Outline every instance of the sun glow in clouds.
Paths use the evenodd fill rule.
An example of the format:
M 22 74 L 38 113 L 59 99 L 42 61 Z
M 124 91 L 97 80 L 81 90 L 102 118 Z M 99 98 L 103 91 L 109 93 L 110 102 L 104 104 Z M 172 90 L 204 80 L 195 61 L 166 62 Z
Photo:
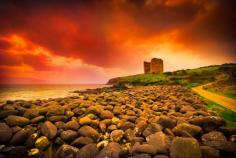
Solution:
M 30 83 L 35 81 L 35 83 L 41 82 L 46 83 L 77 83 L 83 78 L 85 82 L 81 83 L 89 83 L 85 80 L 91 80 L 92 76 L 96 76 L 96 80 L 93 81 L 93 83 L 99 83 L 103 82 L 104 78 L 108 79 L 108 76 L 113 76 L 117 74 L 115 73 L 125 74 L 128 72 L 123 72 L 119 69 L 105 69 L 101 67 L 84 63 L 80 59 L 76 58 L 60 56 L 55 54 L 44 48 L 38 45 L 28 41 L 22 37 L 15 34 L 10 36 L 1 38 L 5 41 L 9 43 L 9 47 L 4 51 L 12 55 L 18 60 L 19 64 L 17 65 L 4 65 L 0 66 L 0 68 L 4 70 L 6 78 L 7 77 L 12 79 L 4 81 L 2 83 Z M 38 67 L 45 67 L 45 69 L 38 70 L 36 63 L 42 64 Z M 32 59 L 25 59 L 27 58 L 34 56 Z M 22 78 L 26 78 L 22 81 Z M 26 79 L 29 78 L 29 80 Z
M 235 2 L 226 0 L 225 2 L 219 0 L 211 1 L 179 0 L 143 0 L 139 1 L 127 0 L 118 0 L 102 1 L 74 1 L 69 3 L 66 1 L 60 1 L 56 3 L 41 1 L 25 1 L 17 3 L 0 1 L 0 9 L 1 13 L 0 18 L 0 83 L 105 83 L 108 79 L 113 77 L 143 73 L 143 60 L 150 60 L 152 57 L 163 58 L 165 71 L 198 67 L 207 65 L 228 63 L 236 61 L 235 48 L 236 39 L 235 24 L 234 5 Z

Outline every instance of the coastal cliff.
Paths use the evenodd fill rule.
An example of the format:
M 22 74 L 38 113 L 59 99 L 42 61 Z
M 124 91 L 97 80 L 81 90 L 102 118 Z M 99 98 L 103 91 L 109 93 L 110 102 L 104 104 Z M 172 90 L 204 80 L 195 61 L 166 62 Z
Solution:
M 118 83 L 121 77 L 117 77 L 115 78 L 109 79 L 107 83 L 107 84 L 112 85 L 114 85 Z
M 223 77 L 223 79 L 228 78 L 235 78 L 236 66 L 236 64 L 225 64 L 221 65 L 215 65 L 197 68 L 193 69 L 179 70 L 171 72 L 159 73 L 154 73 L 140 74 L 129 76 L 119 77 L 110 79 L 106 84 L 119 85 L 121 86 L 125 84 L 136 85 L 142 85 L 163 84 L 178 84 L 189 87 L 190 88 L 201 85 L 209 83 L 217 80 Z

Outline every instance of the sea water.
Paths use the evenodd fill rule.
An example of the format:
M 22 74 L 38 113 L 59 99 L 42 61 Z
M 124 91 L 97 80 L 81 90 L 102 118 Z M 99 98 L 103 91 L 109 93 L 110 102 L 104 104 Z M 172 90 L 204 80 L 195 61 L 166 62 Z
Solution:
M 109 85 L 99 84 L 23 84 L 19 85 L 0 85 L 0 102 L 4 102 L 7 100 L 33 100 L 42 99 L 55 98 L 59 98 L 78 95 L 77 93 L 73 93 L 73 91 L 79 90 L 92 89 L 106 87 L 110 86 Z

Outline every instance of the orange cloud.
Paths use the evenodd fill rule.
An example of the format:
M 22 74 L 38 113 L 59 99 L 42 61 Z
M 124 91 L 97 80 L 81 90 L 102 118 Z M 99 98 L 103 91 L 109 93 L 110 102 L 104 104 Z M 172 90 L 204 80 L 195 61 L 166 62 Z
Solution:
M 101 67 L 84 63 L 78 58 L 66 57 L 58 55 L 50 51 L 43 47 L 33 43 L 22 37 L 16 34 L 5 37 L 0 38 L 8 43 L 9 47 L 3 50 L 4 54 L 5 61 L 1 63 L 0 68 L 0 72 L 1 79 L 0 83 L 79 83 L 99 83 L 103 82 L 111 76 L 115 76 L 117 72 L 124 75 L 127 75 L 127 72 L 117 69 L 105 69 Z M 9 64 L 9 61 L 15 61 L 13 64 Z
M 236 44 L 235 2 L 228 0 L 224 1 L 220 0 L 210 1 L 182 0 L 103 0 L 96 1 L 90 0 L 83 1 L 81 0 L 71 2 L 61 1 L 28 1 L 16 2 L 4 0 L 0 2 L 0 62 L 0 68 L 1 82 L 28 82 L 27 77 L 29 82 L 60 83 L 88 82 L 93 83 L 106 82 L 106 80 L 112 77 L 138 73 L 142 73 L 143 69 L 143 60 L 149 60 L 153 57 L 160 57 L 164 59 L 165 71 L 189 68 L 213 64 L 219 64 L 236 61 L 235 50 L 236 52 L 235 42 Z

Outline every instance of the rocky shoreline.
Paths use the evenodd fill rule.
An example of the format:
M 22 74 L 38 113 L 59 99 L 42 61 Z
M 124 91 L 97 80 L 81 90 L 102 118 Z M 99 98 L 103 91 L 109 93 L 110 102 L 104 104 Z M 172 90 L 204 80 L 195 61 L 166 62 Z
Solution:
M 47 157 L 64 158 L 127 158 L 125 157 L 135 158 L 232 158 L 236 157 L 236 127 L 226 127 L 224 121 L 215 113 L 204 108 L 205 103 L 198 96 L 182 86 L 174 85 L 161 85 L 157 86 L 149 86 L 135 87 L 124 90 L 106 89 L 106 91 L 101 90 L 97 91 L 79 92 L 78 96 L 54 99 L 29 101 L 8 101 L 0 106 L 0 158 L 43 158 Z

